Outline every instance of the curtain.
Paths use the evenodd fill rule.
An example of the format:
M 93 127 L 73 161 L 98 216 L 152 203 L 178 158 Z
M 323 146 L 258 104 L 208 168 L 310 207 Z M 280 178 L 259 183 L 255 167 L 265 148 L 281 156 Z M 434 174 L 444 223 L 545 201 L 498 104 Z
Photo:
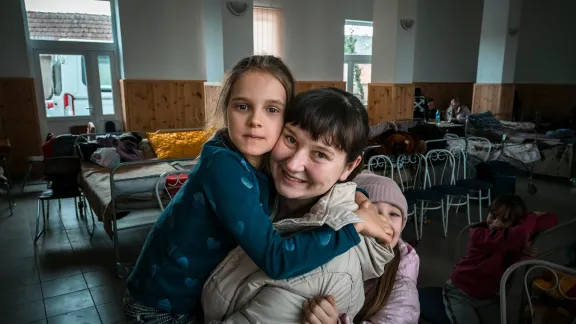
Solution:
M 254 54 L 267 54 L 282 57 L 283 53 L 283 25 L 282 12 L 280 9 L 270 8 L 255 7 L 253 16 L 254 22 Z

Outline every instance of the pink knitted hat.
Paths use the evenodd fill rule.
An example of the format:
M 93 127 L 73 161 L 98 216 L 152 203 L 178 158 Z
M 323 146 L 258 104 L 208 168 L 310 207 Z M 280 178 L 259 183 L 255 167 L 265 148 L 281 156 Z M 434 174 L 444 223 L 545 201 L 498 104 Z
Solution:
M 407 211 L 408 207 L 407 201 L 400 188 L 396 182 L 390 178 L 377 175 L 365 170 L 353 180 L 359 187 L 367 191 L 369 195 L 369 198 L 373 203 L 382 202 L 388 203 L 393 205 L 400 209 L 403 218 L 402 229 L 405 227 L 407 219 Z

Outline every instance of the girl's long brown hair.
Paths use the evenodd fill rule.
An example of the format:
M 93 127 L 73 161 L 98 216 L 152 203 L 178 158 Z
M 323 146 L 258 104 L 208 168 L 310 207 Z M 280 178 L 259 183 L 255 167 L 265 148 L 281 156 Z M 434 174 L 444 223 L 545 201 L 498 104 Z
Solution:
M 369 319 L 384 307 L 387 303 L 393 289 L 401 258 L 399 246 L 398 243 L 393 249 L 395 254 L 394 258 L 385 267 L 385 272 L 378 280 L 375 288 L 375 292 L 370 299 L 366 299 L 362 308 L 354 319 L 354 323 L 361 323 L 365 321 L 369 321 Z

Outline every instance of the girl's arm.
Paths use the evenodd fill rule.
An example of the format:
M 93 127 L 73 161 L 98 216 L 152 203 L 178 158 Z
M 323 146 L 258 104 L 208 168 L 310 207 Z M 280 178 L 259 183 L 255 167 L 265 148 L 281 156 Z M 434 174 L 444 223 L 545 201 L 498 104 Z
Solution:
M 203 192 L 211 207 L 225 228 L 230 232 L 252 260 L 272 279 L 283 279 L 301 275 L 327 263 L 335 257 L 347 251 L 359 243 L 360 239 L 354 225 L 350 224 L 345 226 L 336 232 L 327 226 L 319 227 L 312 231 L 299 232 L 292 236 L 284 238 L 274 229 L 269 216 L 265 213 L 260 201 L 260 193 L 257 177 L 245 160 L 231 151 L 221 150 L 208 157 L 196 172 L 202 175 Z

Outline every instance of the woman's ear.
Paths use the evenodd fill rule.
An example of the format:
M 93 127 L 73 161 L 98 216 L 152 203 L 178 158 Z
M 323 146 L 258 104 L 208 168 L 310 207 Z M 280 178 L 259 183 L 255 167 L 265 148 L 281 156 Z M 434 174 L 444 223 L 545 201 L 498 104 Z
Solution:
M 341 181 L 346 181 L 351 173 L 353 172 L 360 163 L 362 161 L 362 157 L 360 156 L 359 156 L 352 162 L 347 164 L 344 170 L 339 179 Z

